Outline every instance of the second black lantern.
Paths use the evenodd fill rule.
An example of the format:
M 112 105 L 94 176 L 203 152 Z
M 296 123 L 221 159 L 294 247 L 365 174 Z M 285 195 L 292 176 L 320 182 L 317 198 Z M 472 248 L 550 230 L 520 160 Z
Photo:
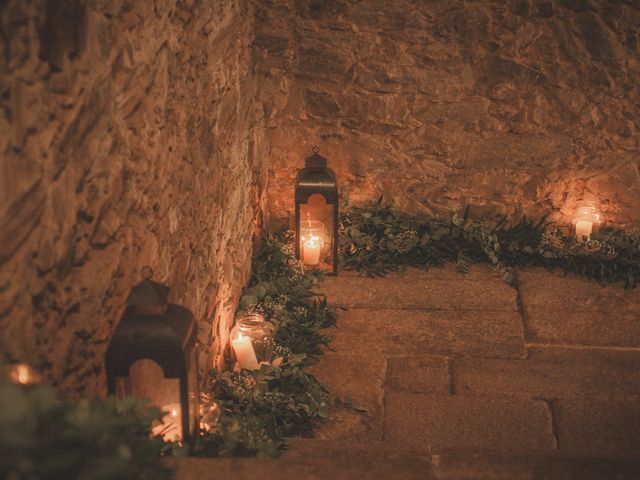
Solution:
M 145 398 L 166 413 L 162 425 L 155 425 L 152 432 L 163 436 L 165 440 L 194 444 L 197 439 L 198 413 L 197 367 L 196 356 L 196 329 L 194 315 L 184 307 L 167 302 L 169 287 L 150 280 L 151 273 L 147 272 L 143 281 L 132 288 L 124 314 L 109 344 L 106 355 L 106 373 L 109 393 L 119 399 L 130 396 Z
M 306 158 L 305 167 L 299 171 L 296 181 L 295 192 L 295 231 L 296 235 L 295 244 L 297 258 L 303 261 L 307 266 L 316 267 L 336 275 L 338 270 L 338 189 L 334 172 L 328 168 L 326 159 L 320 155 L 318 147 L 314 147 L 312 155 Z

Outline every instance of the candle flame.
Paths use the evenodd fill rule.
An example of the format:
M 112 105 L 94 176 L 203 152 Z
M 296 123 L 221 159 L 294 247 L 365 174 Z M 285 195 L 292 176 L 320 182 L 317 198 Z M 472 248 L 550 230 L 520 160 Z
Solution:
M 305 242 L 304 244 L 305 248 L 316 248 L 319 244 L 320 239 L 319 236 L 315 235 L 311 235 L 310 239 L 306 241 Z
M 576 223 L 580 221 L 586 221 L 597 224 L 601 223 L 603 219 L 603 216 L 599 208 L 599 202 L 592 200 L 582 200 L 578 205 L 575 212 L 573 221 Z
M 25 385 L 29 383 L 30 382 L 30 378 L 29 369 L 26 365 L 18 365 L 16 368 L 15 374 L 15 378 L 18 383 Z

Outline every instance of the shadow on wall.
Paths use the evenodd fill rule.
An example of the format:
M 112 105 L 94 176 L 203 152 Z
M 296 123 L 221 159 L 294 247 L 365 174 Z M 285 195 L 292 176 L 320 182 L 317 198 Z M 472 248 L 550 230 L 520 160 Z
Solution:
M 88 33 L 81 31 L 87 26 L 82 23 L 85 15 L 85 6 L 78 0 L 47 0 L 44 15 L 45 20 L 38 32 L 38 37 L 40 45 L 39 56 L 40 60 L 49 64 L 51 73 L 63 71 L 66 61 L 72 61 L 79 55 L 82 43 L 81 35 Z

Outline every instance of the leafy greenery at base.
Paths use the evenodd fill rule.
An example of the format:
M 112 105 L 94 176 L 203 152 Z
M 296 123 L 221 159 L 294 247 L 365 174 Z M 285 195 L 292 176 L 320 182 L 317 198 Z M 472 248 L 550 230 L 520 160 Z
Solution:
M 305 371 L 305 367 L 317 360 L 331 339 L 322 330 L 335 325 L 336 315 L 323 296 L 313 291 L 324 275 L 318 270 L 307 271 L 295 257 L 290 239 L 266 238 L 260 252 L 254 260 L 252 279 L 241 300 L 239 312 L 260 312 L 274 324 L 276 332 L 274 342 L 275 359 L 269 364 L 263 363 L 258 371 L 227 371 L 217 377 L 214 371 L 211 378 L 211 393 L 221 407 L 221 416 L 216 428 L 202 437 L 196 454 L 207 456 L 275 456 L 285 447 L 285 436 L 311 436 L 318 423 L 329 415 L 331 396 L 314 376 Z
M 149 439 L 149 427 L 152 421 L 161 417 L 161 412 L 132 399 L 117 403 L 111 399 L 104 402 L 82 401 L 78 403 L 62 402 L 57 399 L 54 389 L 49 386 L 39 386 L 28 390 L 10 383 L 0 383 L 0 470 L 3 479 L 12 480 L 30 479 L 125 480 L 159 480 L 171 478 L 173 472 L 160 462 L 160 453 L 165 447 L 160 438 Z
M 493 264 L 511 286 L 515 282 L 512 270 L 515 266 L 543 266 L 549 269 L 558 268 L 604 282 L 624 281 L 626 287 L 634 287 L 640 279 L 640 235 L 629 235 L 614 229 L 603 229 L 592 236 L 591 240 L 575 239 L 570 228 L 553 224 L 544 218 L 534 221 L 523 218 L 514 222 L 502 217 L 492 222 L 475 220 L 456 214 L 450 219 L 416 217 L 398 211 L 380 202 L 362 207 L 348 206 L 343 210 L 340 226 L 340 251 L 344 269 L 359 271 L 370 276 L 378 276 L 409 266 L 427 268 L 453 262 L 460 271 L 467 271 L 471 263 L 483 262 Z

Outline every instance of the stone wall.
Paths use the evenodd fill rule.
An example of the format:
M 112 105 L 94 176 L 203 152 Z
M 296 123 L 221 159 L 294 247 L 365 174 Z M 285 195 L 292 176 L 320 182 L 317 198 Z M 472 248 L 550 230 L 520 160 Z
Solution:
M 640 226 L 640 173 L 638 169 L 640 129 L 640 52 L 639 48 L 640 3 L 634 0 L 468 0 L 271 0 L 257 9 L 256 52 L 261 73 L 270 148 L 269 208 L 272 218 L 288 217 L 292 209 L 294 174 L 315 143 L 337 172 L 343 191 L 355 202 L 383 196 L 398 207 L 407 211 L 447 214 L 468 204 L 477 217 L 497 213 L 538 215 L 545 212 L 565 221 L 582 195 L 596 195 L 609 222 L 629 226 Z
M 26 361 L 37 367 L 66 394 L 104 394 L 103 356 L 130 287 L 140 280 L 141 267 L 152 266 L 155 279 L 172 287 L 172 300 L 193 310 L 200 322 L 200 339 L 205 348 L 216 338 L 212 356 L 206 349 L 200 363 L 209 366 L 225 343 L 228 324 L 249 271 L 253 236 L 260 229 L 265 180 L 263 144 L 255 103 L 255 84 L 252 66 L 253 10 L 248 0 L 156 0 L 8 0 L 0 4 L 0 361 Z

